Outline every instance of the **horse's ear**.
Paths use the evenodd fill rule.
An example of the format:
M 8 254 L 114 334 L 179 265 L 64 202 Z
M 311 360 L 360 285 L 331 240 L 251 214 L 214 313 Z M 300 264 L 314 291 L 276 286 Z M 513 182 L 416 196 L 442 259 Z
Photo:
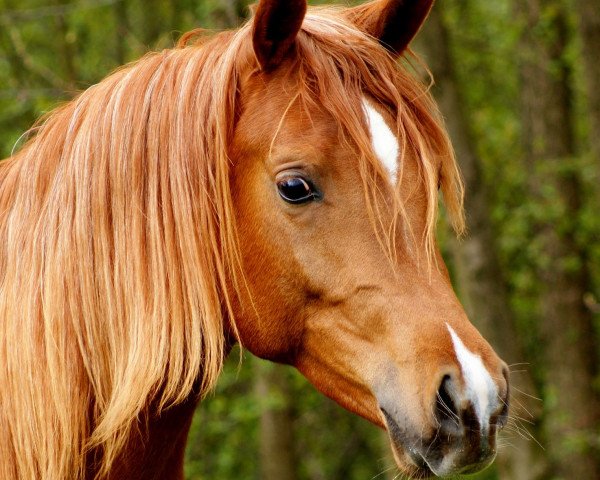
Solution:
M 255 12 L 253 23 L 253 47 L 260 66 L 264 70 L 271 70 L 280 64 L 294 44 L 297 35 L 301 27 L 307 8 L 307 0 L 261 0 Z
M 376 0 L 369 3 L 348 9 L 347 14 L 350 20 L 359 28 L 380 41 L 380 43 L 394 54 L 399 55 L 404 51 L 417 33 L 431 10 L 434 0 Z

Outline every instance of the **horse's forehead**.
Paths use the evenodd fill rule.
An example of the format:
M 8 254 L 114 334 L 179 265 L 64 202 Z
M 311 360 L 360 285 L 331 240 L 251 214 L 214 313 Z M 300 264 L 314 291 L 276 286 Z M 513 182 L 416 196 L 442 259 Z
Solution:
M 273 75 L 266 80 L 261 77 L 252 77 L 249 81 L 245 82 L 241 88 L 245 110 L 256 116 L 260 116 L 267 120 L 269 124 L 279 125 L 281 120 L 284 116 L 288 124 L 291 120 L 296 123 L 302 122 L 306 123 L 309 119 L 313 121 L 326 118 L 328 115 L 320 100 L 314 97 L 309 101 L 301 101 L 300 92 L 304 89 L 296 75 L 291 72 L 289 74 Z
M 317 162 L 321 159 L 331 166 L 333 158 L 339 158 L 351 153 L 347 142 L 340 142 L 343 119 L 337 119 L 325 109 L 319 99 L 304 102 L 299 99 L 299 86 L 294 76 L 289 73 L 285 75 L 276 75 L 266 82 L 255 79 L 247 84 L 244 90 L 249 93 L 244 103 L 245 107 L 244 137 L 256 145 L 268 146 L 271 158 L 279 158 L 300 157 Z M 350 105 L 365 120 L 373 151 L 387 172 L 392 183 L 396 182 L 400 148 L 394 125 L 394 119 L 373 99 L 366 93 L 354 106 Z M 348 103 L 353 101 L 348 97 Z
M 272 155 L 278 150 L 287 150 L 303 152 L 307 156 L 313 156 L 312 152 L 320 152 L 319 156 L 333 148 L 341 148 L 340 136 L 341 122 L 330 114 L 318 100 L 306 101 L 301 100 L 298 85 L 286 79 L 276 78 L 268 82 L 250 81 L 244 90 L 243 111 L 236 129 L 238 136 L 253 145 L 268 149 Z

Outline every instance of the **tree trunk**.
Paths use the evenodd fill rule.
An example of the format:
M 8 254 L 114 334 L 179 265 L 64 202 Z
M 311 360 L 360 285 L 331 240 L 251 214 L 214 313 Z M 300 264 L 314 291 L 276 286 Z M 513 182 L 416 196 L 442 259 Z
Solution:
M 565 48 L 568 38 L 564 5 L 560 0 L 528 0 L 517 4 L 526 21 L 521 44 L 522 105 L 523 109 L 524 141 L 530 175 L 530 188 L 545 218 L 533 218 L 537 235 L 533 240 L 540 250 L 537 266 L 541 284 L 540 308 L 545 364 L 546 447 L 554 464 L 553 472 L 556 478 L 573 479 L 600 479 L 600 453 L 597 438 L 600 427 L 600 405 L 593 384 L 597 370 L 597 347 L 595 343 L 592 313 L 584 305 L 585 294 L 590 290 L 585 251 L 576 243 L 577 222 L 583 200 L 579 173 L 571 165 L 575 153 L 569 68 L 565 61 Z
M 113 10 L 115 18 L 116 27 L 114 31 L 115 47 L 115 60 L 117 65 L 124 65 L 127 59 L 127 49 L 126 44 L 129 31 L 127 4 L 123 1 L 119 1 L 114 4 Z
M 449 46 L 449 32 L 443 20 L 443 2 L 437 2 L 422 33 L 420 44 L 426 55 L 426 59 L 436 81 L 433 92 L 445 117 L 465 182 L 466 190 L 465 204 L 468 226 L 468 238 L 452 244 L 459 286 L 468 316 L 508 364 L 521 364 L 527 360 L 520 342 L 495 246 L 495 237 L 491 220 L 491 208 L 487 189 L 481 172 L 482 164 L 476 152 L 475 142 L 471 133 Z M 536 394 L 534 384 L 528 370 L 511 375 L 512 395 L 511 412 L 513 416 L 507 439 L 511 447 L 500 452 L 497 464 L 501 479 L 528 480 L 542 477 L 547 467 L 541 448 L 530 437 L 525 427 L 518 422 L 518 417 L 524 418 L 526 422 L 537 424 L 541 402 L 532 399 Z
M 588 107 L 590 122 L 590 129 L 589 142 L 593 153 L 597 161 L 600 162 L 600 90 L 599 86 L 600 78 L 600 63 L 598 60 L 598 55 L 600 51 L 600 0 L 577 0 L 577 13 L 579 20 L 579 29 L 582 45 L 583 62 L 588 102 Z
M 140 17 L 141 23 L 139 27 L 141 29 L 137 34 L 148 51 L 151 51 L 159 47 L 158 42 L 162 34 L 166 31 L 165 22 L 169 20 L 169 15 L 164 15 L 166 5 L 159 0 L 144 0 L 140 2 Z
M 292 400 L 284 366 L 271 364 L 255 359 L 255 392 L 262 407 L 260 421 L 260 464 L 261 480 L 297 480 L 297 464 L 294 452 L 294 446 L 292 418 L 290 409 Z
M 69 90 L 69 94 L 73 96 L 77 93 L 77 83 L 79 74 L 76 68 L 75 61 L 77 54 L 77 47 L 73 33 L 69 31 L 68 17 L 65 15 L 58 15 L 55 19 L 60 40 L 59 45 L 60 53 L 60 57 L 62 61 L 64 74 L 62 77 L 66 79 Z M 60 0 L 59 5 L 66 5 L 66 0 Z

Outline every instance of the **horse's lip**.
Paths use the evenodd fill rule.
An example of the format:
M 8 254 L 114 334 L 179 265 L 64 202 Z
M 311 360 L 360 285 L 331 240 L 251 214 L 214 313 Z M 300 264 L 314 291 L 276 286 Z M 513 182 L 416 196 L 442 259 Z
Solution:
M 429 479 L 437 476 L 427 462 L 423 455 L 414 448 L 410 447 L 404 447 L 401 442 L 398 444 L 397 440 L 392 438 L 392 448 L 394 449 L 398 456 L 400 456 L 402 451 L 406 453 L 405 457 L 410 458 L 411 465 L 410 474 L 411 478 L 422 479 Z
M 466 475 L 479 472 L 490 466 L 496 455 L 495 450 L 482 462 L 468 464 L 463 466 L 459 469 L 454 469 L 450 472 L 446 472 L 441 464 L 442 469 L 432 467 L 419 447 L 420 441 L 411 436 L 409 432 L 399 426 L 396 420 L 384 408 L 380 406 L 380 410 L 384 416 L 395 457 L 404 459 L 409 461 L 412 468 L 410 473 L 413 478 L 426 479 L 440 476 L 446 478 L 447 475 Z
M 404 456 L 408 458 L 412 464 L 411 476 L 415 478 L 424 479 L 436 476 L 424 457 L 415 447 L 409 445 L 408 439 L 403 435 L 403 431 L 395 420 L 381 405 L 380 409 L 385 419 L 395 456 L 400 457 Z
M 404 449 L 413 463 L 417 470 L 413 475 L 417 478 L 425 479 L 437 476 L 427 462 L 423 455 L 413 448 Z M 394 442 L 394 448 L 398 448 L 397 447 Z

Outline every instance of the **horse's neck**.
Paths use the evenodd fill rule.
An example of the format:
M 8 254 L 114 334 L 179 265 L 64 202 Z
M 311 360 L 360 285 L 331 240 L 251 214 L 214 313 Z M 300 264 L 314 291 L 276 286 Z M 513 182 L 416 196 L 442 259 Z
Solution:
M 140 433 L 133 436 L 111 471 L 109 480 L 117 480 L 137 478 L 147 480 L 180 480 L 184 479 L 183 472 L 184 454 L 189 429 L 198 400 L 197 395 L 191 395 L 185 402 L 181 404 L 164 411 L 159 418 L 150 418 L 145 436 L 143 425 L 140 429 Z

